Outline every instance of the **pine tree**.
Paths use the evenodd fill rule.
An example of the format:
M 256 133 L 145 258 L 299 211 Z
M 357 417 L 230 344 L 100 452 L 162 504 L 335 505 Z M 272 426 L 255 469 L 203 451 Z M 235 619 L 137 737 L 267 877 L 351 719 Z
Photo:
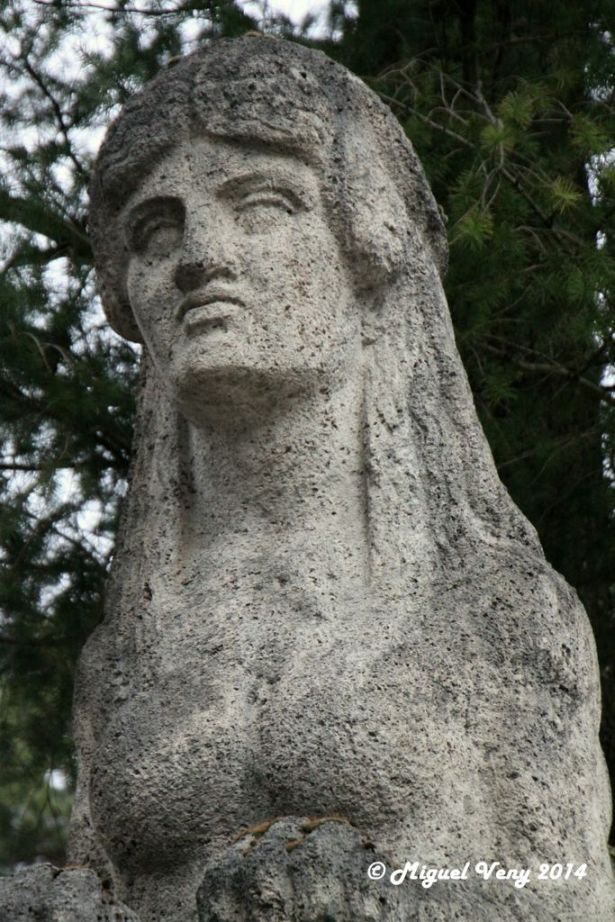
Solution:
M 481 419 L 502 478 L 516 502 L 537 528 L 549 562 L 577 589 L 594 625 L 602 671 L 604 706 L 602 738 L 615 787 L 615 492 L 614 488 L 615 402 L 615 304 L 615 242 L 611 223 L 615 212 L 615 90 L 612 33 L 615 11 L 614 0 L 557 5 L 506 0 L 444 0 L 406 3 L 402 0 L 359 0 L 357 18 L 346 16 L 343 3 L 332 7 L 341 41 L 326 48 L 372 84 L 393 109 L 417 149 L 448 224 L 451 263 L 445 284 L 458 342 Z

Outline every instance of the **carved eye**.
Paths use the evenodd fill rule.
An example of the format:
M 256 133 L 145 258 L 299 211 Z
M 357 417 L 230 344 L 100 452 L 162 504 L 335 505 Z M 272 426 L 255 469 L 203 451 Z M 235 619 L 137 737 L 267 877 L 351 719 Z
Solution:
M 127 232 L 127 242 L 130 250 L 153 259 L 160 259 L 167 256 L 181 245 L 184 231 L 184 210 L 180 203 L 171 199 L 151 200 L 139 206 L 131 216 Z
M 236 207 L 236 219 L 248 232 L 255 233 L 269 229 L 284 222 L 288 217 L 297 213 L 300 209 L 302 204 L 294 193 L 284 190 L 275 190 L 269 188 L 250 192 L 241 197 Z

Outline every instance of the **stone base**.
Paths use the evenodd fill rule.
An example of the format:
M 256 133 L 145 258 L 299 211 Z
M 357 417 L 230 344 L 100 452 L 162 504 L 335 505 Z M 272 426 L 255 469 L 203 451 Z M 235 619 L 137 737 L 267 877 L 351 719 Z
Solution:
M 0 879 L 0 922 L 140 922 L 136 914 L 120 903 L 112 901 L 103 888 L 95 872 L 86 868 L 62 869 L 46 864 L 30 867 L 10 877 Z
M 243 837 L 217 861 L 209 865 L 197 897 L 200 922 L 360 922 L 407 922 L 414 915 L 408 901 L 411 897 L 406 888 L 396 888 L 382 881 L 371 881 L 367 873 L 369 866 L 379 859 L 356 828 L 345 822 L 332 819 L 312 819 L 289 817 L 277 821 L 262 833 L 259 829 Z

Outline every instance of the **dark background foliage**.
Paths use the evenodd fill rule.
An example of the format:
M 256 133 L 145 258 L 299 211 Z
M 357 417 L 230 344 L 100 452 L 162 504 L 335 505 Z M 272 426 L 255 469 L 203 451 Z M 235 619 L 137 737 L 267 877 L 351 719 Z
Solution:
M 325 27 L 315 33 L 309 17 L 300 29 L 282 16 L 247 14 L 232 0 L 116 0 L 115 5 L 64 0 L 10 0 L 1 7 L 0 290 L 0 867 L 42 856 L 61 863 L 74 770 L 70 734 L 70 704 L 75 661 L 85 638 L 101 617 L 103 591 L 129 459 L 138 352 L 107 330 L 96 297 L 87 232 L 87 178 L 101 132 L 125 99 L 176 56 L 215 39 L 256 29 L 320 47 L 364 78 L 391 107 L 417 148 L 448 224 L 451 256 L 446 286 L 458 340 L 480 415 L 504 483 L 540 534 L 548 559 L 576 588 L 589 613 L 597 637 L 604 694 L 603 745 L 615 780 L 614 576 L 615 572 L 613 453 L 615 426 L 614 285 L 615 137 L 612 25 L 615 21 L 615 0 L 554 5 L 540 0 L 372 0 L 330 2 Z

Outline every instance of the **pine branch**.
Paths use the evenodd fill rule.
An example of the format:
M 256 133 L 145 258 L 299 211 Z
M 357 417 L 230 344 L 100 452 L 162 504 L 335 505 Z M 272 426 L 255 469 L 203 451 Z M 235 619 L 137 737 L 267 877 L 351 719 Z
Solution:
M 52 461 L 51 463 L 30 463 L 10 461 L 0 461 L 0 470 L 27 472 L 33 473 L 40 472 L 48 472 L 58 470 L 73 470 L 76 468 L 87 468 L 90 464 L 86 462 L 56 463 Z M 100 470 L 115 469 L 117 465 L 108 461 L 105 465 L 96 465 Z
M 593 393 L 602 401 L 615 406 L 615 394 L 611 392 L 611 388 L 597 384 L 584 376 L 577 371 L 540 352 L 503 339 L 490 334 L 486 339 L 499 342 L 508 347 L 507 349 L 497 347 L 487 343 L 486 347 L 494 354 L 511 360 L 521 369 L 540 373 L 555 374 L 574 381 Z M 514 350 L 519 350 L 543 361 L 534 360 L 530 361 L 514 354 Z
M 8 376 L 0 376 L 2 385 L 10 394 L 18 405 L 22 405 L 27 412 L 33 412 L 40 418 L 52 418 L 61 424 L 64 422 L 61 414 L 57 412 L 52 413 L 48 404 L 44 399 L 39 399 L 21 390 Z M 95 419 L 91 424 L 88 431 L 100 445 L 110 453 L 115 462 L 108 466 L 116 468 L 120 467 L 130 453 L 131 441 L 113 437 L 110 432 L 103 432 L 98 423 Z
M 54 246 L 44 250 L 26 243 L 22 246 L 19 246 L 0 269 L 0 276 L 12 269 L 24 266 L 40 265 L 44 265 L 62 256 L 67 255 L 69 249 L 66 244 Z
M 153 10 L 140 7 L 110 7 L 92 2 L 65 2 L 61 5 L 65 8 L 72 9 L 77 11 L 89 9 L 111 13 L 112 15 L 136 14 L 153 17 L 160 17 L 177 15 L 186 12 L 188 8 L 184 5 L 172 10 Z M 57 0 L 33 0 L 37 5 L 53 9 L 58 7 Z
M 378 92 L 380 98 L 389 103 L 396 106 L 402 105 L 406 112 L 414 116 L 437 131 L 441 132 L 454 139 L 467 148 L 473 148 L 474 144 L 459 134 L 449 129 L 445 126 L 435 121 L 415 108 L 407 104 L 400 104 L 399 100 L 382 92 Z
M 23 59 L 23 65 L 26 71 L 29 75 L 39 87 L 45 96 L 51 103 L 58 125 L 66 143 L 68 156 L 79 174 L 85 179 L 87 179 L 87 172 L 74 153 L 69 135 L 69 130 L 64 118 L 61 107 L 56 99 L 49 89 L 41 76 L 30 63 L 26 55 Z
M 35 638 L 16 638 L 0 634 L 0 645 L 23 647 L 47 647 L 60 646 L 74 643 L 82 639 L 77 636 L 72 636 L 67 635 L 56 638 L 37 639 Z
M 67 246 L 78 258 L 88 261 L 92 259 L 91 247 L 87 236 L 75 223 L 70 224 L 63 219 L 49 211 L 40 201 L 13 196 L 4 189 L 0 189 L 0 220 L 17 223 L 29 230 L 54 240 L 58 246 Z

